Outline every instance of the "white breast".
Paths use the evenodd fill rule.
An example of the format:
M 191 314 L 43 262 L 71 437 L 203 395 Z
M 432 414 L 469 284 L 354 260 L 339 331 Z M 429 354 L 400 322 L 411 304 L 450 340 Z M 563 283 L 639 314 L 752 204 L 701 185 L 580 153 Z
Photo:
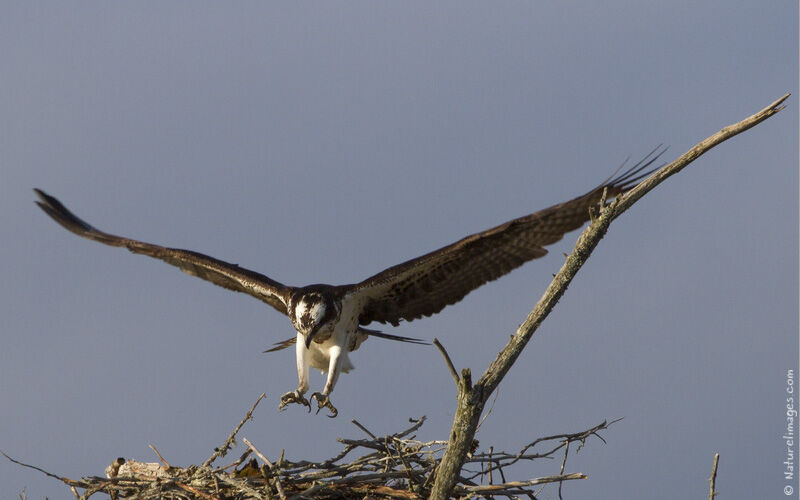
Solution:
M 321 370 L 323 373 L 328 371 L 330 358 L 330 349 L 334 346 L 339 346 L 341 349 L 341 354 L 339 360 L 339 366 L 340 370 L 346 373 L 354 368 L 348 357 L 348 347 L 351 343 L 351 336 L 356 335 L 356 331 L 358 324 L 358 314 L 361 310 L 354 301 L 345 299 L 342 304 L 342 312 L 331 336 L 321 343 L 313 342 L 309 348 L 309 363 L 311 367 Z M 312 309 L 311 314 L 315 314 Z
M 327 372 L 329 368 L 330 356 L 330 349 L 337 344 L 333 340 L 336 335 L 333 335 L 322 343 L 312 342 L 308 353 L 310 366 L 319 370 L 323 373 Z M 348 354 L 346 349 L 342 349 L 342 353 L 339 359 L 339 367 L 342 372 L 347 373 L 354 368 L 349 359 Z

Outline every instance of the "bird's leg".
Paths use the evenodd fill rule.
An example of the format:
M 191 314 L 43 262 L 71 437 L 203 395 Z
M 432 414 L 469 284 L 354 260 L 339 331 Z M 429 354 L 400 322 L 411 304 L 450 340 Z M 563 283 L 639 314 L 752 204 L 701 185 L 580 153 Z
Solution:
M 314 392 L 310 399 L 317 401 L 318 405 L 317 414 L 323 408 L 327 408 L 331 413 L 327 416 L 330 418 L 334 418 L 338 415 L 338 411 L 332 404 L 328 395 L 324 393 Z
M 309 412 L 312 410 L 309 402 L 304 396 L 309 387 L 309 364 L 307 354 L 308 350 L 305 346 L 303 334 L 297 333 L 296 354 L 299 383 L 297 390 L 288 392 L 281 396 L 281 402 L 278 410 L 282 410 L 286 405 L 294 403 L 302 404 L 307 407 Z
M 316 392 L 312 394 L 311 399 L 312 401 L 316 399 L 318 404 L 317 414 L 323 408 L 327 408 L 331 413 L 328 417 L 333 418 L 338 415 L 338 410 L 332 404 L 329 396 L 335 385 L 339 375 L 339 362 L 341 354 L 341 346 L 335 345 L 330 348 L 329 353 L 330 357 L 329 362 L 328 376 L 322 393 Z

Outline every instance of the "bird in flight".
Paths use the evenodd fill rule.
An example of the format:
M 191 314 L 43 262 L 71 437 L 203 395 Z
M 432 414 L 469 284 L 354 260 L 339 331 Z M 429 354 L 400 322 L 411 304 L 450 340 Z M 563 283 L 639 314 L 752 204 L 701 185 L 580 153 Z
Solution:
M 590 219 L 590 211 L 597 210 L 604 197 L 611 199 L 634 187 L 655 169 L 646 170 L 664 153 L 656 148 L 639 162 L 617 176 L 613 176 L 590 191 L 573 199 L 468 236 L 452 244 L 384 270 L 356 284 L 338 285 L 316 284 L 298 287 L 285 285 L 262 274 L 192 251 L 165 247 L 114 235 L 98 230 L 73 214 L 57 199 L 38 189 L 34 190 L 40 199 L 36 204 L 59 224 L 75 234 L 107 245 L 127 248 L 131 252 L 159 259 L 187 273 L 231 290 L 249 294 L 288 316 L 296 332 L 296 336 L 276 344 L 269 352 L 295 345 L 299 386 L 282 396 L 279 409 L 296 402 L 312 409 L 305 395 L 309 388 L 309 367 L 328 373 L 322 392 L 311 394 L 311 401 L 317 400 L 318 409 L 327 408 L 333 418 L 339 413 L 329 399 L 340 374 L 353 368 L 348 355 L 371 336 L 413 343 L 425 343 L 418 339 L 397 336 L 366 328 L 372 321 L 397 326 L 401 320 L 410 321 L 438 313 L 447 305 L 455 304 L 473 290 L 506 274 L 530 260 L 544 256 L 548 251 L 543 247 L 561 240 L 565 233 L 577 229 Z

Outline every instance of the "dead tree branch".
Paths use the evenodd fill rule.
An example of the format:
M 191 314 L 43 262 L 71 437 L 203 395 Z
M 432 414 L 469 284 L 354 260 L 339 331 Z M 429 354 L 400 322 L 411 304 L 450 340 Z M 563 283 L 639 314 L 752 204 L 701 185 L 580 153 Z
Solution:
M 610 223 L 648 192 L 667 178 L 677 173 L 710 149 L 730 138 L 760 123 L 784 109 L 783 103 L 790 95 L 786 94 L 759 112 L 739 122 L 724 128 L 696 145 L 676 160 L 660 169 L 629 192 L 617 198 L 603 209 L 579 237 L 575 247 L 541 298 L 508 343 L 500 352 L 474 386 L 471 382 L 470 369 L 464 369 L 458 385 L 457 406 L 447 450 L 437 471 L 431 496 L 431 500 L 444 500 L 450 497 L 470 448 L 485 404 L 491 394 L 498 386 L 542 322 L 565 292 L 569 284 L 605 234 Z
M 433 338 L 433 343 L 441 353 L 450 372 L 457 386 L 459 383 L 459 377 L 455 368 L 449 355 L 443 346 L 437 338 Z
M 255 402 L 244 418 L 239 423 L 228 437 L 221 447 L 215 449 L 214 453 L 200 466 L 203 467 L 209 467 L 213 462 L 217 458 L 226 454 L 229 448 L 233 445 L 236 435 L 245 423 L 252 418 L 252 414 L 259 403 L 266 395 L 262 393 Z
M 710 486 L 709 489 L 709 500 L 714 500 L 714 497 L 718 494 L 715 489 L 715 485 L 718 465 L 719 459 L 719 453 L 715 453 L 712 469 L 712 473 L 709 479 Z

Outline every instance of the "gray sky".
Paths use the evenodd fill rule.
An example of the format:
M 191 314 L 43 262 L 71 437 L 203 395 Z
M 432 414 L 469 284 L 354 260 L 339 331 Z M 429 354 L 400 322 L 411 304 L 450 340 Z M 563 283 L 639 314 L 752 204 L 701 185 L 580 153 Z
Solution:
M 289 320 L 254 299 L 213 286 L 158 262 L 77 238 L 53 223 L 33 203 L 32 187 L 45 189 L 100 229 L 161 244 L 192 249 L 254 269 L 288 284 L 349 283 L 490 226 L 581 194 L 608 176 L 628 156 L 637 159 L 663 141 L 672 160 L 700 140 L 792 91 L 786 111 L 712 151 L 653 192 L 616 223 L 507 377 L 478 437 L 482 445 L 511 451 L 541 435 L 584 430 L 606 419 L 626 417 L 566 463 L 569 471 L 589 473 L 589 480 L 564 485 L 565 498 L 701 498 L 705 494 L 714 452 L 721 453 L 718 487 L 728 498 L 781 497 L 786 371 L 797 367 L 798 12 L 796 2 L 612 2 L 263 4 L 131 3 L 4 3 L 0 11 L 0 335 L 0 450 L 70 478 L 100 473 L 117 456 L 154 461 L 151 443 L 173 464 L 200 463 L 219 445 L 262 391 L 269 396 L 241 434 L 272 457 L 324 459 L 340 449 L 334 438 L 360 436 L 350 418 L 381 434 L 400 430 L 410 417 L 429 416 L 420 438 L 446 439 L 455 405 L 455 388 L 436 349 L 371 340 L 351 357 L 357 369 L 341 378 L 332 399 L 341 414 L 335 421 L 294 407 L 277 412 L 278 397 L 297 386 L 293 352 L 264 355 L 262 349 L 293 334 Z M 576 232 L 551 248 L 552 253 L 483 288 L 436 316 L 386 331 L 444 342 L 457 367 L 481 373 L 537 300 L 575 241 Z M 0 460 L 0 497 L 66 498 L 70 493 L 58 482 Z M 559 464 L 547 462 L 513 471 L 517 480 L 556 472 Z M 311 386 L 317 391 L 324 379 L 314 372 Z

